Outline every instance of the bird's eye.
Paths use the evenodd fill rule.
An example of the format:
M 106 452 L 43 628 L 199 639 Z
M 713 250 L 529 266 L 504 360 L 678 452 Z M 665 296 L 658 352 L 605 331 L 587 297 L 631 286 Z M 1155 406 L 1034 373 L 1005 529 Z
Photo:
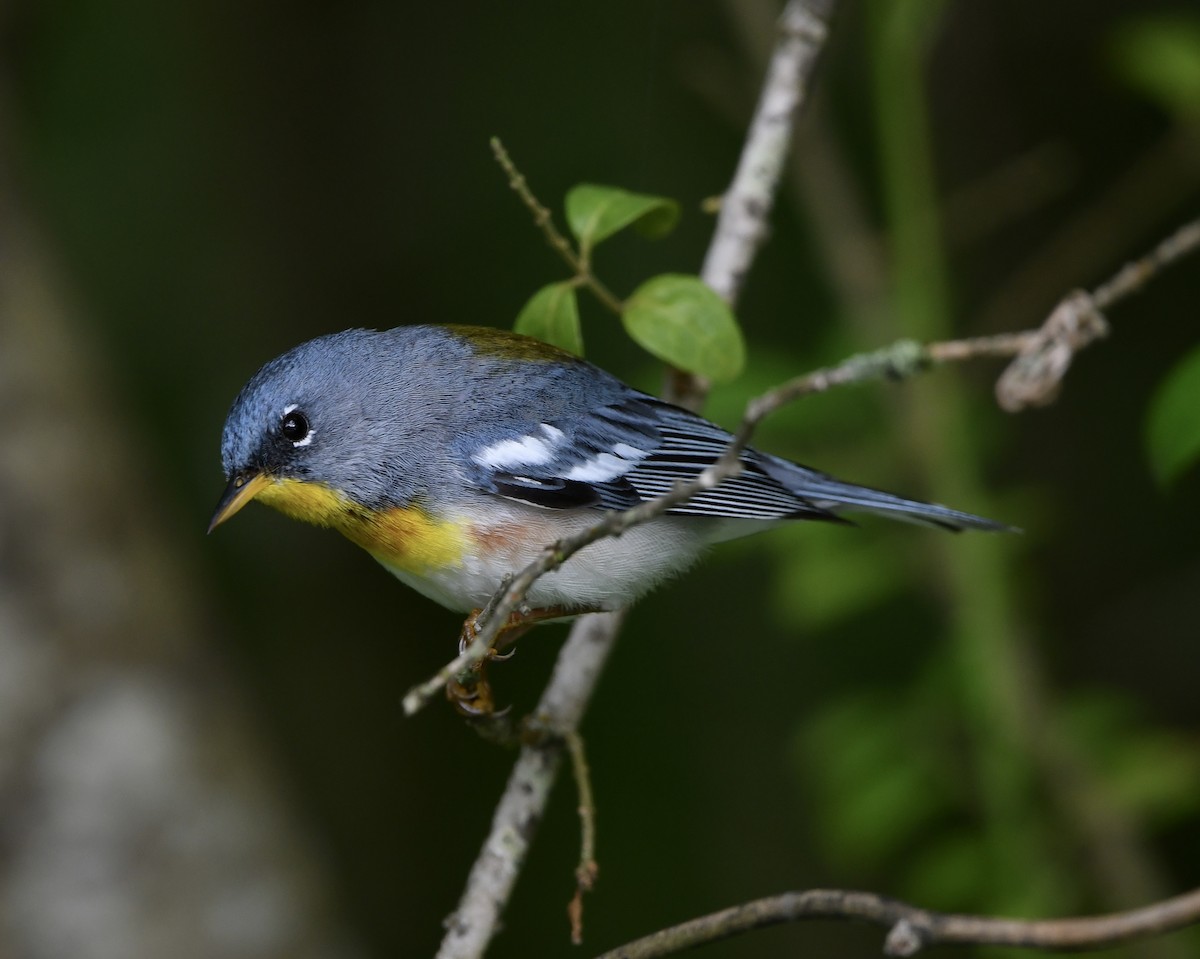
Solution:
M 297 409 L 293 409 L 284 413 L 281 419 L 279 428 L 282 435 L 294 444 L 302 443 L 311 433 L 310 423 L 304 413 Z

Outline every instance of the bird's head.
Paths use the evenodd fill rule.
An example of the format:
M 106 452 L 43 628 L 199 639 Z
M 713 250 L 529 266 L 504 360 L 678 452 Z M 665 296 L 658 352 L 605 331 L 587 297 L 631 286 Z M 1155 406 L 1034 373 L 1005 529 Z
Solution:
M 375 415 L 370 401 L 380 390 L 379 334 L 363 330 L 352 330 L 308 341 L 267 363 L 255 374 L 238 395 L 226 419 L 220 448 L 227 485 L 210 522 L 210 532 L 255 498 L 295 518 L 321 525 L 338 525 L 338 515 L 379 498 L 380 490 L 396 491 L 396 482 L 387 476 L 397 465 L 388 458 L 398 445 L 391 420 Z

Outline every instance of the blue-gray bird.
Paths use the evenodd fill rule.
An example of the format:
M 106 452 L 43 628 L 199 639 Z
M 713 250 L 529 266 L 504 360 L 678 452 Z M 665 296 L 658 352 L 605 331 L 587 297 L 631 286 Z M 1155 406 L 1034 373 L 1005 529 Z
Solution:
M 352 330 L 311 340 L 270 361 L 255 374 L 236 398 L 223 429 L 222 460 L 228 484 L 212 519 L 210 531 L 255 498 L 296 519 L 336 529 L 366 550 L 400 580 L 452 610 L 466 612 L 483 607 L 508 575 L 521 570 L 548 544 L 593 525 L 605 511 L 622 510 L 658 496 L 718 459 L 731 440 L 729 433 L 705 419 L 641 392 L 574 355 L 516 333 L 466 326 L 410 326 L 383 332 Z M 585 548 L 535 583 L 526 598 L 530 608 L 559 614 L 624 607 L 693 563 L 708 545 L 795 520 L 837 520 L 843 511 L 866 511 L 951 529 L 1005 530 L 1005 525 L 971 514 L 850 483 L 752 448 L 741 454 L 743 472 L 643 525 Z

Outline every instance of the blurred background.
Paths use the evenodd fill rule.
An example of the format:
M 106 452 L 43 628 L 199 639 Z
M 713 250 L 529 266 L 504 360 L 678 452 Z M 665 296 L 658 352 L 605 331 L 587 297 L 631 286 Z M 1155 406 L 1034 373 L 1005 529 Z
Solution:
M 513 756 L 480 740 L 443 705 L 405 721 L 399 698 L 454 654 L 459 619 L 404 589 L 346 541 L 253 506 L 209 539 L 203 533 L 220 490 L 219 433 L 233 395 L 261 363 L 303 339 L 334 330 L 435 321 L 508 326 L 533 290 L 564 275 L 491 159 L 487 139 L 498 134 L 548 206 L 582 180 L 679 198 L 686 214 L 670 239 L 614 238 L 599 252 L 597 271 L 620 294 L 658 271 L 696 272 L 713 225 L 700 203 L 728 185 L 781 6 L 768 0 L 678 0 L 452 5 L 16 0 L 0 11 L 0 955 L 14 959 L 431 955 L 484 835 Z M 867 519 L 858 530 L 802 525 L 727 546 L 634 612 L 584 725 L 598 806 L 600 882 L 586 904 L 586 955 L 703 912 L 787 889 L 849 885 L 913 899 L 926 907 L 1041 916 L 1133 906 L 1200 882 L 1200 720 L 1196 644 L 1200 634 L 1200 478 L 1155 483 L 1144 428 L 1157 387 L 1199 339 L 1200 261 L 1193 256 L 1111 312 L 1112 337 L 1081 355 L 1055 406 L 1010 417 L 995 408 L 993 362 L 806 399 L 765 424 L 757 444 L 857 481 L 943 501 L 1022 526 L 1023 536 L 957 536 Z M 739 308 L 751 351 L 747 374 L 711 397 L 710 414 L 733 426 L 748 397 L 791 375 L 906 335 L 930 339 L 1033 328 L 1069 289 L 1094 286 L 1200 211 L 1200 16 L 1193 0 L 874 0 L 842 4 L 765 247 Z M 565 912 L 579 847 L 572 784 L 561 782 L 491 956 L 572 955 Z M 878 955 L 880 933 L 844 923 L 777 929 L 707 949 L 710 956 Z M 583 315 L 589 358 L 654 391 L 663 372 L 592 302 Z M 563 632 L 542 628 L 493 679 L 518 711 L 534 704 Z M 1198 940 L 1181 933 L 1124 953 L 1166 959 L 1196 954 Z

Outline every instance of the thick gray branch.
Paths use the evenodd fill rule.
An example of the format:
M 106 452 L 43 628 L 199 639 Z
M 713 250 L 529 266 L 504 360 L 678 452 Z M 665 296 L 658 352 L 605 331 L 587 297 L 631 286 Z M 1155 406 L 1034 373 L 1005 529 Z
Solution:
M 808 82 L 827 35 L 827 24 L 834 6 L 833 0 L 791 1 L 780 19 L 780 38 L 767 70 L 762 92 L 731 186 L 723 198 L 715 232 L 701 271 L 702 278 L 730 304 L 736 303 L 747 273 L 768 232 L 768 221 L 792 137 L 795 116 L 806 95 Z

